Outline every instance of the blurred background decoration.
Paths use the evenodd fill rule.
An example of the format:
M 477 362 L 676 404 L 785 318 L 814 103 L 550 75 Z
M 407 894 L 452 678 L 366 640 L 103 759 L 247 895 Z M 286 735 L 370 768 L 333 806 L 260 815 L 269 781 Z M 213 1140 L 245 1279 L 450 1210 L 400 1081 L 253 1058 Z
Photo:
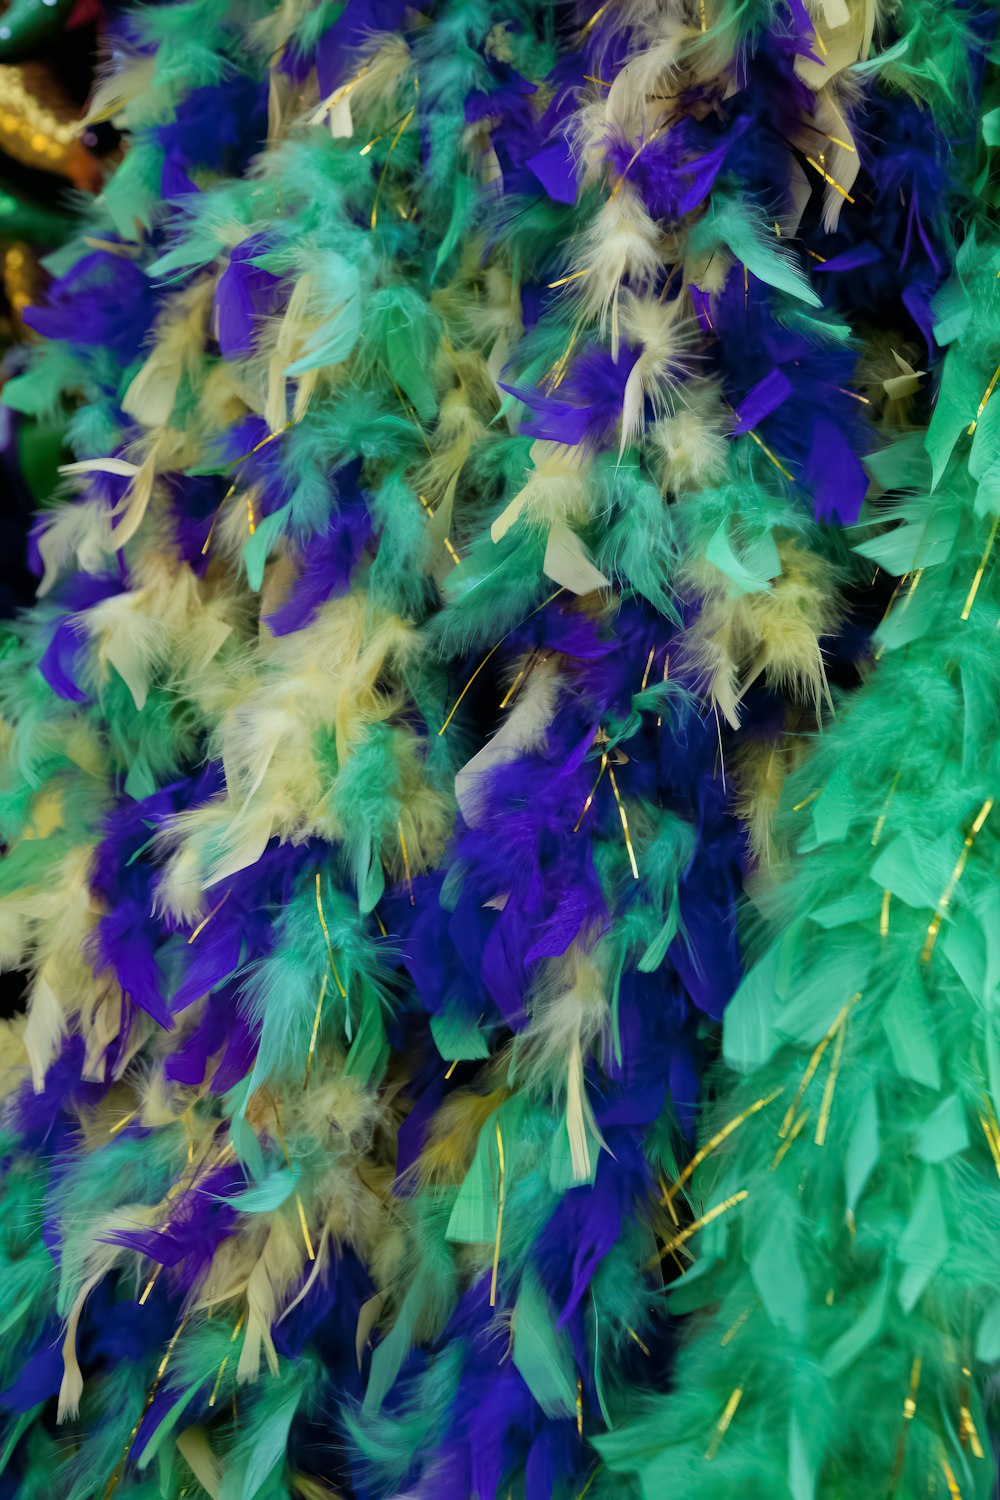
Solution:
M 39 300 L 46 282 L 45 259 L 69 238 L 89 198 L 97 193 L 119 154 L 118 134 L 110 124 L 82 125 L 102 56 L 105 10 L 100 0 L 13 0 L 0 11 L 0 386 L 23 369 L 33 335 L 22 317 L 26 307 Z M 26 564 L 27 539 L 34 512 L 52 496 L 62 455 L 61 433 L 57 425 L 37 422 L 0 406 L 0 620 L 32 601 L 35 581 Z

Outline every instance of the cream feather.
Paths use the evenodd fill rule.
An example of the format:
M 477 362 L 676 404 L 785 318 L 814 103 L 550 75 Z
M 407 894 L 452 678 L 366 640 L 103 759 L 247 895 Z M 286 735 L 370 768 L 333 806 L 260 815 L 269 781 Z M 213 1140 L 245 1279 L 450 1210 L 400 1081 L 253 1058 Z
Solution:
M 410 66 L 411 54 L 403 36 L 393 33 L 377 32 L 371 34 L 366 45 L 356 53 L 356 65 L 349 79 L 323 100 L 309 118 L 309 124 L 316 125 L 326 122 L 334 138 L 350 138 L 354 133 L 356 119 L 363 120 L 374 129 L 398 115 L 401 89 Z
M 820 164 L 837 185 L 826 183 L 823 196 L 823 228 L 828 233 L 836 233 L 842 213 L 860 172 L 860 158 L 850 125 L 838 99 L 838 80 L 832 80 L 816 93 L 813 109 L 813 128 L 801 131 L 797 141 L 804 154 L 820 160 Z
M 730 593 L 728 580 L 717 573 L 714 582 L 708 569 L 697 572 L 704 603 L 698 618 L 687 634 L 684 648 L 708 698 L 733 728 L 739 728 L 739 702 L 758 676 L 793 701 L 811 709 L 818 719 L 830 697 L 819 639 L 833 631 L 840 616 L 835 580 L 828 562 L 789 541 L 778 543 L 782 571 L 767 587 L 751 593 Z
M 525 752 L 543 747 L 554 714 L 559 693 L 558 664 L 550 658 L 532 667 L 512 709 L 495 735 L 460 769 L 455 778 L 455 796 L 464 819 L 472 827 L 478 827 L 481 819 L 481 800 L 489 773 L 497 766 Z M 530 666 L 530 657 L 521 661 L 522 672 Z
M 727 472 L 730 456 L 730 442 L 727 435 L 732 424 L 715 381 L 694 378 L 685 383 L 673 411 L 653 421 L 645 431 L 645 453 L 662 491 L 676 494 L 709 486 L 720 481 Z
M 79 1323 L 87 1299 L 113 1267 L 121 1261 L 129 1252 L 121 1246 L 107 1243 L 115 1232 L 151 1226 L 157 1222 L 159 1208 L 132 1203 L 88 1222 L 79 1232 L 83 1241 L 83 1254 L 73 1257 L 78 1285 L 70 1307 L 62 1346 L 63 1372 L 58 1401 L 57 1420 L 59 1424 L 77 1418 L 83 1387 L 83 1380 L 76 1352 L 76 1337 Z M 66 1295 L 65 1264 L 60 1289 L 60 1300 Z
M 110 72 L 100 82 L 92 93 L 85 117 L 81 122 L 81 131 L 89 126 L 111 120 L 116 116 L 126 113 L 130 104 L 149 92 L 155 82 L 156 60 L 153 56 L 137 57 L 123 66 L 117 58 Z
M 576 941 L 562 958 L 551 962 L 531 1002 L 529 1025 L 515 1043 L 511 1075 L 531 1090 L 549 1092 L 554 1102 L 564 1104 L 574 1180 L 584 1182 L 592 1176 L 591 1141 L 606 1148 L 587 1096 L 584 1078 L 584 1060 L 596 1046 L 603 1051 L 609 1035 L 610 1015 L 603 972 L 592 954 Z
M 497 543 L 521 517 L 537 525 L 551 525 L 571 521 L 579 523 L 588 518 L 590 506 L 588 478 L 591 461 L 590 456 L 581 446 L 571 446 L 538 440 L 532 444 L 529 455 L 532 466 L 521 489 L 491 526 L 491 538 Z
M 576 532 L 562 522 L 556 522 L 550 527 L 543 564 L 543 571 L 547 577 L 572 593 L 580 597 L 610 587 L 610 580 L 596 568 L 583 541 Z
M 566 1126 L 570 1147 L 573 1176 L 577 1184 L 589 1181 L 592 1175 L 592 1162 L 590 1152 L 590 1140 L 592 1136 L 600 1146 L 607 1149 L 586 1093 L 583 1069 L 583 1060 L 578 1036 L 571 1041 L 567 1070 L 566 1099 Z
M 102 676 L 106 681 L 108 667 L 114 668 L 126 683 L 137 709 L 141 710 L 146 700 L 151 678 L 156 667 L 163 659 L 165 645 L 161 626 L 143 609 L 143 595 L 133 591 L 110 596 L 78 617 L 88 634 L 97 643 L 97 658 Z
M 574 260 L 574 273 L 580 273 L 577 295 L 585 313 L 598 321 L 602 333 L 610 326 L 612 356 L 617 359 L 620 341 L 619 306 L 623 281 L 627 276 L 634 292 L 642 294 L 651 288 L 662 265 L 661 235 L 638 194 L 624 180 L 597 212 L 582 238 Z
M 686 316 L 685 303 L 682 299 L 666 302 L 648 297 L 639 297 L 629 292 L 621 298 L 621 327 L 630 343 L 641 345 L 641 351 L 631 370 L 625 386 L 619 459 L 628 446 L 640 440 L 644 426 L 645 400 L 649 400 L 656 416 L 673 408 L 673 394 L 678 390 L 687 367 L 685 357 L 693 341 L 694 322 Z
M 234 671 L 230 686 L 217 703 L 219 724 L 212 750 L 224 759 L 226 794 L 176 818 L 160 837 L 172 851 L 162 888 L 164 899 L 191 913 L 193 868 L 197 868 L 204 889 L 256 860 L 271 836 L 295 840 L 311 836 L 338 838 L 343 832 L 331 807 L 329 773 L 316 758 L 315 748 L 319 734 L 333 736 L 339 763 L 343 766 L 373 725 L 393 717 L 404 700 L 391 685 L 394 672 L 416 648 L 416 634 L 396 616 L 370 612 L 365 595 L 358 591 L 324 606 L 313 624 L 289 637 L 263 638 L 251 661 L 253 672 Z M 393 730 L 396 747 L 397 792 L 403 802 L 405 827 L 415 835 L 411 858 L 417 860 L 441 847 L 448 823 L 445 801 L 416 774 L 418 749 L 403 749 L 415 737 L 402 724 Z M 396 846 L 396 821 L 383 832 L 386 846 Z
M 824 0 L 822 5 L 813 4 L 811 18 L 819 43 L 816 49 L 816 60 L 799 52 L 795 59 L 795 74 L 811 89 L 817 93 L 834 78 L 868 53 L 873 33 L 875 13 L 875 0 Z
M 43 576 L 36 591 L 39 597 L 46 595 L 64 571 L 80 570 L 86 573 L 99 574 L 109 570 L 115 551 L 110 513 L 104 501 L 81 498 L 74 504 L 61 506 L 45 515 L 42 529 L 37 538 L 37 547 L 44 566 Z
M 196 1424 L 179 1433 L 176 1439 L 176 1447 L 200 1486 L 215 1500 L 220 1500 L 223 1471 L 221 1462 L 213 1452 L 207 1431 L 202 1425 Z
M 516 1079 L 532 1090 L 554 1090 L 560 1094 L 565 1087 L 567 1059 L 576 1045 L 584 1058 L 597 1046 L 602 1051 L 608 1036 L 610 1013 L 604 974 L 593 952 L 588 952 L 577 940 L 561 958 L 550 961 L 531 998 L 529 1025 L 516 1037 L 513 1070 Z
M 638 145 L 656 127 L 664 115 L 663 96 L 675 92 L 672 82 L 679 50 L 679 31 L 673 30 L 652 45 L 632 56 L 612 81 L 605 100 L 605 116 L 607 126 L 622 133 L 633 144 Z
M 65 1013 L 62 1005 L 42 972 L 38 972 L 32 983 L 28 999 L 27 1018 L 23 1034 L 23 1041 L 30 1064 L 33 1087 L 36 1094 L 43 1093 L 46 1071 L 58 1055 L 67 1032 Z
M 152 347 L 139 371 L 130 384 L 121 403 L 123 410 L 148 429 L 165 427 L 173 412 L 182 378 L 186 375 L 192 382 L 197 380 L 203 355 L 216 278 L 212 275 L 197 278 L 190 287 L 175 292 L 157 321 Z

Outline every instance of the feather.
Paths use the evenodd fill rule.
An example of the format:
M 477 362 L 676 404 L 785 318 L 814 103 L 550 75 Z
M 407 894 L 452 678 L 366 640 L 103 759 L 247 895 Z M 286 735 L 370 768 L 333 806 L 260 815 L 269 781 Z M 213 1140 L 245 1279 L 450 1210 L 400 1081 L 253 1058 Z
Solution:
M 491 526 L 491 537 L 498 544 L 521 516 L 537 524 L 553 526 L 567 520 L 583 520 L 589 511 L 586 479 L 589 462 L 587 455 L 577 446 L 566 446 L 543 441 L 533 442 L 529 455 L 533 466 L 523 487 Z
M 63 1007 L 43 976 L 39 974 L 33 984 L 28 1004 L 27 1021 L 21 1038 L 30 1062 L 33 1086 L 36 1094 L 43 1091 L 46 1072 L 58 1054 L 62 1040 L 67 1030 Z
M 272 1336 L 272 1326 L 276 1320 L 279 1301 L 285 1289 L 298 1275 L 301 1269 L 303 1254 L 300 1244 L 293 1238 L 283 1219 L 277 1217 L 272 1220 L 259 1258 L 251 1269 L 246 1288 L 247 1313 L 246 1328 L 237 1367 L 237 1379 L 241 1384 L 258 1380 L 260 1357 L 263 1352 L 272 1375 L 278 1373 L 278 1360 Z
M 717 194 L 713 197 L 710 210 L 698 224 L 693 227 L 688 237 L 686 267 L 687 275 L 697 285 L 703 285 L 707 268 L 719 248 L 726 247 L 758 280 L 783 291 L 813 307 L 821 307 L 821 300 L 809 285 L 807 278 L 788 251 L 768 233 L 760 216 L 756 215 L 738 198 Z
M 219 1500 L 222 1480 L 222 1466 L 213 1452 L 206 1428 L 196 1424 L 179 1433 L 175 1441 L 177 1449 L 201 1486 L 215 1500 Z
M 627 277 L 633 290 L 641 295 L 651 287 L 662 263 L 661 235 L 633 189 L 625 183 L 617 193 L 607 199 L 583 237 L 575 257 L 575 271 L 582 279 L 582 288 L 577 294 L 586 316 L 597 318 L 602 334 L 610 323 L 610 345 L 613 358 L 618 359 L 620 344 L 620 325 L 619 306 L 623 281 Z
M 455 779 L 455 797 L 465 821 L 475 827 L 483 815 L 479 805 L 493 767 L 526 751 L 539 748 L 544 744 L 548 726 L 554 715 L 559 693 L 559 682 L 556 669 L 549 662 L 539 664 L 530 674 L 523 690 L 501 728 L 481 750 L 457 772 Z M 521 671 L 530 663 L 524 662 Z
M 610 582 L 593 564 L 580 537 L 566 525 L 558 523 L 550 527 L 543 566 L 546 577 L 575 594 L 582 596 L 597 590 L 610 587 Z

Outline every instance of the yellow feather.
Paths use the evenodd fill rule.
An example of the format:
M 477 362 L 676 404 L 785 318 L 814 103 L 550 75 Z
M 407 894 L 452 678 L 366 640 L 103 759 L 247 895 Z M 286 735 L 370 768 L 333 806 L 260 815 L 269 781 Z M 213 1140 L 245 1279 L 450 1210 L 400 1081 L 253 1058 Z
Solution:
M 152 347 L 143 365 L 130 384 L 121 403 L 124 411 L 148 428 L 160 428 L 168 423 L 173 411 L 181 379 L 186 374 L 193 379 L 197 377 L 203 355 L 216 278 L 206 276 L 196 280 L 191 287 L 175 292 L 157 321 Z
M 507 1088 L 498 1088 L 484 1095 L 462 1090 L 449 1095 L 438 1108 L 432 1120 L 429 1138 L 413 1170 L 423 1184 L 456 1184 L 462 1180 L 471 1163 L 482 1126 L 508 1095 Z

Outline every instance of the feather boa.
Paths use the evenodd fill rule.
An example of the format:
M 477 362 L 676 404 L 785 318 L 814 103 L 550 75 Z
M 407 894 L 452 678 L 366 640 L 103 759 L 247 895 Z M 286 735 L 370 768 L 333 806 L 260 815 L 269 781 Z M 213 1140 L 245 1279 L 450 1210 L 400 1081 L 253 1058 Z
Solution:
M 589 14 L 535 0 L 440 0 L 418 15 L 395 0 L 177 1 L 129 16 L 91 114 L 120 120 L 131 148 L 30 321 L 44 342 L 4 399 L 24 413 L 66 410 L 73 460 L 34 537 L 39 602 L 8 630 L 0 676 L 0 956 L 25 975 L 25 1012 L 0 1031 L 7 1095 L 0 1253 L 11 1292 L 1 1362 L 7 1433 L 0 1463 L 18 1494 L 113 1495 L 440 1497 L 725 1494 L 758 1476 L 798 1500 L 860 1484 L 867 1420 L 902 1371 L 937 1384 L 893 1461 L 908 1481 L 938 1443 L 952 1479 L 988 1437 L 968 1365 L 992 1357 L 988 1176 L 993 1146 L 988 715 L 994 701 L 989 369 L 996 282 L 990 229 L 955 233 L 990 164 L 957 162 L 951 144 L 981 85 L 985 27 L 973 14 L 916 0 L 815 6 L 614 0 Z M 781 931 L 747 973 L 736 918 L 744 875 Z M 705 1073 L 722 1044 L 747 1093 Z M 949 349 L 923 444 L 934 345 Z M 679 1359 L 677 1314 L 704 1307 Z M 708 1090 L 708 1138 L 693 1157 L 697 1111 Z

